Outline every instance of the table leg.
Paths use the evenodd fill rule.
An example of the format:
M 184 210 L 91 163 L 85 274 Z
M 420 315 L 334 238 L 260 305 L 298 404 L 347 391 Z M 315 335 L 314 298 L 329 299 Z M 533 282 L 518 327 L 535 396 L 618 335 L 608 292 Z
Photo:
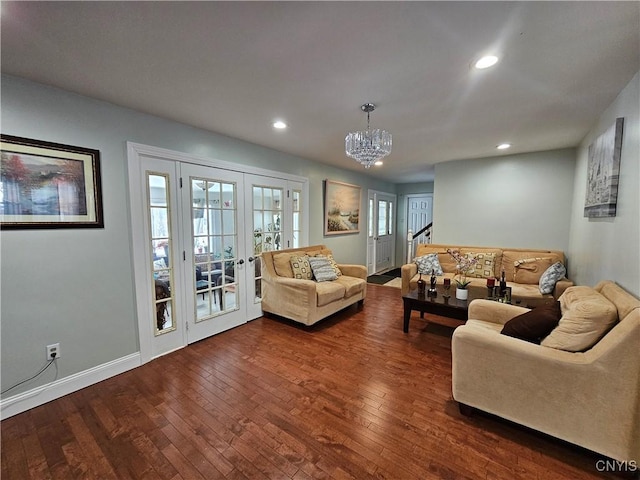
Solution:
M 404 314 L 403 327 L 403 331 L 404 333 L 408 333 L 409 324 L 411 313 L 411 307 L 409 303 L 405 301 L 404 306 Z

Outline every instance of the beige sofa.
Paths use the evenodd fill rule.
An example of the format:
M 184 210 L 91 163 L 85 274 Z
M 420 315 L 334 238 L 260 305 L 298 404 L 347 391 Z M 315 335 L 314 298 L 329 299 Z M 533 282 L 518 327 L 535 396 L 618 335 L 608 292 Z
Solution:
M 355 303 L 363 304 L 366 296 L 366 287 L 367 269 L 364 265 L 337 264 L 341 274 L 336 280 L 320 282 L 313 280 L 293 278 L 294 276 L 290 261 L 292 255 L 332 255 L 332 251 L 323 245 L 316 245 L 307 247 L 262 253 L 263 268 L 262 275 L 262 308 L 264 312 L 272 313 L 307 325 L 311 325 L 328 316 Z
M 537 344 L 500 334 L 504 323 L 528 309 L 486 300 L 473 300 L 469 307 L 469 321 L 454 331 L 452 342 L 452 389 L 454 399 L 461 403 L 461 411 L 469 413 L 462 405 L 474 407 L 618 460 L 640 463 L 640 301 L 611 281 L 602 281 L 593 289 L 574 287 L 574 311 L 588 316 L 591 302 L 579 303 L 583 290 L 596 291 L 616 307 L 612 309 L 613 325 L 595 345 L 585 351 L 573 352 L 544 346 L 545 340 Z M 563 317 L 566 313 L 562 298 Z
M 416 258 L 432 253 L 436 253 L 445 275 L 437 277 L 437 283 L 441 285 L 443 277 L 453 279 L 456 271 L 456 263 L 446 249 L 458 249 L 462 255 L 466 253 L 494 253 L 495 257 L 493 273 L 493 277 L 499 278 L 504 269 L 507 284 L 512 290 L 512 296 L 526 302 L 528 300 L 534 302 L 545 297 L 559 298 L 566 288 L 574 284 L 566 278 L 558 281 L 552 294 L 542 295 L 539 289 L 538 280 L 544 270 L 538 267 L 537 275 L 532 271 L 525 275 L 521 274 L 523 268 L 534 267 L 529 264 L 516 267 L 514 263 L 526 259 L 541 258 L 550 263 L 560 262 L 566 266 L 566 260 L 563 251 L 488 247 L 482 247 L 436 244 L 419 244 L 416 248 Z M 417 288 L 417 281 L 419 277 L 417 263 L 410 263 L 402 266 L 401 271 L 402 286 L 401 291 L 403 295 Z M 473 278 L 468 276 L 467 280 L 471 281 L 468 289 L 481 289 L 483 294 L 486 290 L 486 278 Z M 422 277 L 429 283 L 429 275 Z M 524 279 L 519 281 L 513 280 L 521 277 Z M 452 282 L 453 288 L 456 284 Z

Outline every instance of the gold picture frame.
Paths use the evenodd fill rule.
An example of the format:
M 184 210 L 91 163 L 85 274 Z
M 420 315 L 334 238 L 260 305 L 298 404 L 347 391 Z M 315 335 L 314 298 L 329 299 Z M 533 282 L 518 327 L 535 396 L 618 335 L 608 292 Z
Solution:
M 331 180 L 325 180 L 324 214 L 324 235 L 356 234 L 360 232 L 360 219 L 359 215 L 361 207 L 361 187 L 359 186 Z

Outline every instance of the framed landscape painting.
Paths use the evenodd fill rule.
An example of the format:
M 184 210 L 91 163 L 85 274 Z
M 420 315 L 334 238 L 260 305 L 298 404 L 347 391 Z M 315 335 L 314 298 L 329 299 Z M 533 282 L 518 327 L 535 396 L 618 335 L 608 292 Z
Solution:
M 588 166 L 584 217 L 616 217 L 616 212 L 622 141 L 624 118 L 617 118 L 615 123 L 589 146 L 588 153 Z
M 41 141 L 6 135 L 0 135 L 1 168 L 0 181 L 0 229 L 74 228 L 103 228 L 100 174 L 100 155 L 98 150 Z
M 330 180 L 325 180 L 325 222 L 324 235 L 330 235 L 359 233 L 359 214 L 361 198 L 361 188 L 358 186 Z

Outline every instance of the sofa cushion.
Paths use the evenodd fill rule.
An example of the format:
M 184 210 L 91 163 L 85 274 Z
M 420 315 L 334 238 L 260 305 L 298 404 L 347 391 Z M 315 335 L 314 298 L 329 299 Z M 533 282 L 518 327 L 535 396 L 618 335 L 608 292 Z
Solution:
M 314 279 L 318 282 L 323 282 L 335 280 L 337 279 L 337 275 L 331 264 L 329 260 L 326 256 L 319 255 L 311 257 L 306 257 L 307 261 L 310 266 L 313 273 Z
M 364 289 L 366 285 L 366 281 L 364 279 L 343 275 L 339 277 L 334 281 L 339 283 L 345 287 L 345 293 L 344 297 L 348 298 L 354 295 L 361 293 Z
M 517 316 L 506 322 L 501 332 L 502 334 L 513 337 L 533 343 L 539 344 L 542 338 L 544 338 L 557 326 L 559 321 L 562 316 L 560 301 L 556 301 L 551 304 L 537 307 L 523 314 Z
M 294 278 L 290 260 L 291 260 L 292 253 L 278 253 L 273 255 L 273 264 L 277 275 L 283 277 L 290 278 Z
M 616 322 L 618 318 L 616 306 L 600 293 L 590 287 L 582 286 L 574 286 L 568 288 L 561 296 L 559 300 L 562 311 L 562 316 L 558 325 L 547 337 L 542 340 L 541 345 L 552 348 L 574 352 L 587 350 L 597 343 Z
M 517 283 L 526 284 L 538 284 L 541 276 L 554 262 L 553 258 L 549 257 L 536 257 L 532 258 L 524 258 L 514 261 L 514 270 L 513 281 Z
M 443 270 L 439 262 L 437 253 L 432 253 L 422 256 L 416 257 L 414 261 L 418 267 L 418 273 L 429 275 L 433 272 L 439 276 L 443 275 Z
M 346 289 L 344 285 L 337 281 L 333 281 L 329 282 L 325 282 L 317 283 L 316 286 L 317 306 L 320 307 L 335 301 L 343 299 L 345 296 Z
M 540 278 L 539 283 L 539 289 L 542 294 L 549 294 L 553 292 L 556 282 L 565 277 L 566 273 L 566 269 L 562 263 L 557 262 L 552 265 L 544 272 Z
M 313 272 L 309 262 L 309 257 L 306 255 L 294 255 L 296 254 L 290 256 L 290 261 L 291 267 L 293 274 L 293 278 L 300 279 L 305 279 L 309 280 L 313 279 Z
M 490 278 L 494 277 L 495 261 L 496 254 L 492 252 L 469 252 L 464 255 L 470 259 L 476 258 L 478 262 L 467 271 L 467 276 L 477 278 Z

